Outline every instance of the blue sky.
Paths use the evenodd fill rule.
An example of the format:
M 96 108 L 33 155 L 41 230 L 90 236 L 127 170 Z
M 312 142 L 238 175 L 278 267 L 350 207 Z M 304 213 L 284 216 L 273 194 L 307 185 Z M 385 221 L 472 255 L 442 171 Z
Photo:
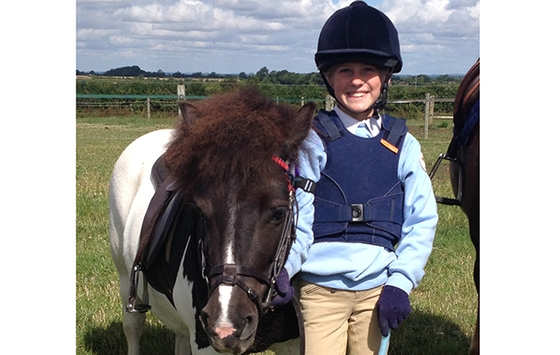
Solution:
M 183 72 L 254 73 L 263 67 L 273 70 L 286 70 L 299 73 L 307 73 L 316 71 L 313 59 L 320 30 L 325 21 L 334 11 L 349 4 L 352 0 L 211 0 L 137 0 L 133 2 L 117 0 L 76 0 L 76 69 L 84 71 L 102 71 L 123 66 L 136 65 L 147 71 Z M 479 0 L 371 0 L 367 2 L 385 12 L 395 24 L 399 32 L 404 66 L 401 74 L 461 74 L 467 71 L 479 56 Z

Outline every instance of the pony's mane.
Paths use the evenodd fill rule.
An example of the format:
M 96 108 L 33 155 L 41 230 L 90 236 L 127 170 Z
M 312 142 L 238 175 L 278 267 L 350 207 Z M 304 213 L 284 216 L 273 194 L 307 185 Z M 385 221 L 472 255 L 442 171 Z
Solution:
M 234 180 L 238 188 L 249 186 L 259 174 L 271 169 L 279 169 L 272 162 L 272 155 L 285 155 L 281 158 L 287 159 L 285 148 L 286 133 L 282 131 L 283 124 L 297 113 L 297 108 L 283 103 L 279 104 L 267 98 L 255 88 L 242 88 L 195 103 L 195 118 L 185 120 L 178 125 L 165 157 L 171 172 L 176 176 L 179 187 L 185 192 L 192 192 L 195 187 L 205 186 L 220 187 L 220 183 Z M 292 155 L 298 152 L 287 153 Z

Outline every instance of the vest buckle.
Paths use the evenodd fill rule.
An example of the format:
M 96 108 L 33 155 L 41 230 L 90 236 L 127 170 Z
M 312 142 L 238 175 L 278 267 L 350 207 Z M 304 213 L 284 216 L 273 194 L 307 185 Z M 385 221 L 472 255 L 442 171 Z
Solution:
M 364 220 L 364 208 L 363 204 L 351 204 L 352 222 L 363 222 Z

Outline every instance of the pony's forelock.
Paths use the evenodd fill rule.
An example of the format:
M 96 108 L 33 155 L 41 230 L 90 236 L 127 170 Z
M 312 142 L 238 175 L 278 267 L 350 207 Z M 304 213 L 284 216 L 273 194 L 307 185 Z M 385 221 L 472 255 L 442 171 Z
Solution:
M 237 186 L 242 187 L 251 184 L 258 175 L 274 167 L 271 159 L 273 155 L 286 154 L 294 156 L 295 152 L 284 152 L 286 136 L 281 127 L 288 122 L 290 117 L 297 114 L 297 108 L 286 104 L 278 104 L 252 88 L 243 88 L 199 102 L 195 106 L 199 114 L 193 122 L 183 122 L 177 127 L 174 138 L 167 149 L 166 160 L 172 173 L 176 176 L 179 186 L 186 192 L 202 185 L 213 185 L 217 181 L 229 181 L 235 176 Z

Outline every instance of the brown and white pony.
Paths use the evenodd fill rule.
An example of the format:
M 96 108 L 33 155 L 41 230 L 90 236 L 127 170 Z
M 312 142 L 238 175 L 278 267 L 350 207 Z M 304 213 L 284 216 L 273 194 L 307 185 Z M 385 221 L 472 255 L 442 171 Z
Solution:
M 257 352 L 272 347 L 276 353 L 300 353 L 298 323 L 289 304 L 270 311 L 271 288 L 283 262 L 293 236 L 293 213 L 294 192 L 287 169 L 296 160 L 299 147 L 309 131 L 316 107 L 312 103 L 299 108 L 269 100 L 255 89 L 239 89 L 234 91 L 199 102 L 195 105 L 180 103 L 183 121 L 175 128 L 151 132 L 139 138 L 127 147 L 115 164 L 110 187 L 110 240 L 112 255 L 120 277 L 120 293 L 125 310 L 123 324 L 129 355 L 139 355 L 142 326 L 148 309 L 176 334 L 175 355 Z M 162 165 L 164 183 L 154 174 L 156 165 Z

